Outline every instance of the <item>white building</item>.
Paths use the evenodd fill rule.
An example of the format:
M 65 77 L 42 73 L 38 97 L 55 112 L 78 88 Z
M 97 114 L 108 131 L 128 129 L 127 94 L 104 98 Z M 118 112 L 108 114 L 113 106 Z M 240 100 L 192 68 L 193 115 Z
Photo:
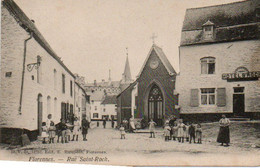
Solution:
M 259 118 L 260 110 L 260 83 L 259 79 L 260 75 L 260 48 L 259 33 L 260 27 L 259 0 L 248 0 L 245 1 L 221 5 L 198 8 L 187 9 L 182 30 L 181 44 L 179 48 L 180 52 L 180 72 L 176 80 L 176 89 L 179 96 L 179 109 L 182 118 L 203 120 L 212 119 L 214 120 L 219 118 L 221 114 L 226 114 L 229 116 L 233 116 Z

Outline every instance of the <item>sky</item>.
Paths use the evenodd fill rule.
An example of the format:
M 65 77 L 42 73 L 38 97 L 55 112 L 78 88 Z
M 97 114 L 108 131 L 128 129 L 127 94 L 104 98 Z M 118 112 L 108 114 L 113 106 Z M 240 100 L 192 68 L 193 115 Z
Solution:
M 86 82 L 100 81 L 103 79 L 108 80 L 109 72 L 111 68 L 111 76 L 112 80 L 120 80 L 125 66 L 127 48 L 132 77 L 135 80 L 152 46 L 153 42 L 151 38 L 154 33 L 157 37 L 155 40 L 155 44 L 161 47 L 172 65 L 177 72 L 179 71 L 179 52 L 178 48 L 180 43 L 182 25 L 184 18 L 186 9 L 220 4 L 239 1 L 237 0 L 14 0 L 30 19 L 34 20 L 37 27 L 56 53 L 71 71 L 85 77 Z

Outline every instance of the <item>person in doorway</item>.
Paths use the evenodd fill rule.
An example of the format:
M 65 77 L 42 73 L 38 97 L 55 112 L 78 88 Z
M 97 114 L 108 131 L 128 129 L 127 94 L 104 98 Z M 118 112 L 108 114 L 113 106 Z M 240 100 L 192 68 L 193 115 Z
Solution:
M 178 125 L 178 132 L 177 137 L 178 135 L 178 141 L 184 143 L 184 130 L 185 124 L 184 126 L 183 121 L 184 120 L 180 119 Z
M 86 138 L 88 131 L 88 129 L 90 125 L 89 121 L 85 118 L 87 117 L 85 115 L 82 120 L 81 126 L 82 128 L 83 141 L 87 141 L 87 138 Z
M 225 144 L 226 147 L 229 146 L 230 140 L 230 132 L 229 128 L 230 124 L 230 120 L 228 118 L 227 119 L 225 115 L 222 115 L 222 117 L 219 122 L 220 128 L 219 133 L 217 138 L 217 142 L 222 144 L 221 145 L 222 147 L 225 142 L 226 146 Z
M 133 133 L 136 129 L 134 119 L 132 118 L 130 118 L 129 125 L 130 125 L 130 129 L 129 132 Z
M 123 125 L 125 128 L 125 130 L 128 130 L 128 120 L 125 118 L 123 121 Z
M 123 125 L 124 124 L 121 124 L 119 129 L 120 131 L 121 139 L 125 139 L 125 133 L 126 135 L 125 129 Z
M 105 130 L 106 126 L 106 119 L 104 117 L 103 122 L 103 127 Z
M 54 139 L 56 135 L 56 128 L 53 121 L 51 121 L 49 129 L 49 143 L 54 143 Z
M 148 122 L 150 134 L 150 138 L 155 138 L 155 126 L 156 124 L 153 120 L 152 118 L 149 123 Z
M 76 141 L 78 141 L 78 137 L 80 129 L 80 123 L 77 117 L 75 117 L 74 122 L 73 132 L 73 136 L 72 140 L 73 142 L 75 137 L 76 137 Z

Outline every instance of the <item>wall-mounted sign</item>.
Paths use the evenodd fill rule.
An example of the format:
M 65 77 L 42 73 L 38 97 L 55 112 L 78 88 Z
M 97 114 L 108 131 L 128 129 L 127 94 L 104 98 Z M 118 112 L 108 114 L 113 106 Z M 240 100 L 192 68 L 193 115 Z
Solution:
M 236 69 L 234 73 L 226 73 L 222 74 L 222 78 L 223 80 L 227 80 L 228 82 L 237 81 L 247 81 L 258 80 L 259 77 L 260 79 L 260 71 L 255 71 L 249 72 L 247 68 L 244 67 L 240 67 Z

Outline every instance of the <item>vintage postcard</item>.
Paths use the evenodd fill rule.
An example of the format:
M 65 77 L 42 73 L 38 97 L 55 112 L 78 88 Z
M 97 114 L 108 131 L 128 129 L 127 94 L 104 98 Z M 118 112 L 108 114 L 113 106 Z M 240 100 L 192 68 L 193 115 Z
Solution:
M 1 26 L 0 131 L 0 160 L 53 163 L 132 166 L 260 166 L 260 15 L 260 0 L 105 0 L 1 0 Z

